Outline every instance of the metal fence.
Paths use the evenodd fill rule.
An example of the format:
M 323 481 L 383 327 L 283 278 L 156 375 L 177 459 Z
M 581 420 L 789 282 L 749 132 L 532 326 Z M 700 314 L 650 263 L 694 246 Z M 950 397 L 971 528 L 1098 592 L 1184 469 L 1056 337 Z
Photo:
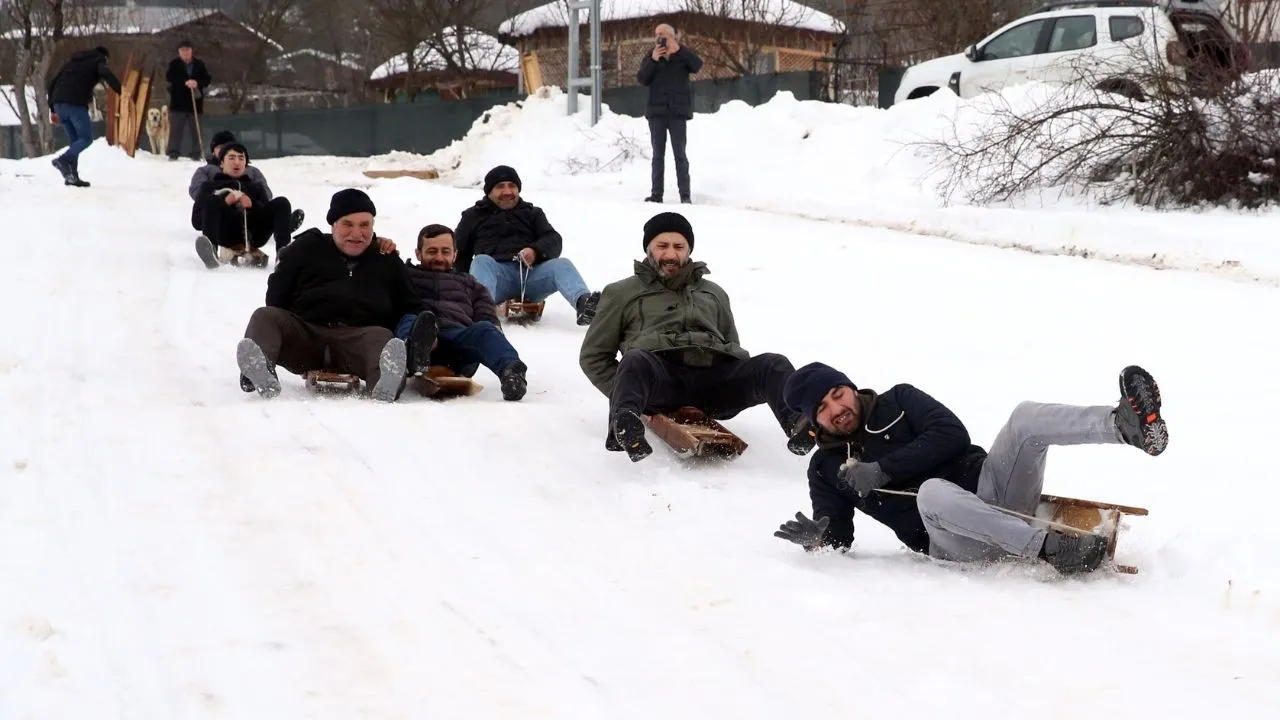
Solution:
M 301 155 L 323 155 L 363 157 L 397 151 L 429 154 L 461 139 L 477 120 L 492 107 L 521 99 L 515 91 L 499 90 L 473 99 L 450 101 L 426 98 L 412 103 L 375 104 L 342 108 L 284 110 L 261 113 L 202 117 L 202 128 L 206 145 L 214 131 L 231 130 L 256 160 Z M 780 91 L 791 91 L 799 100 L 821 100 L 823 79 L 820 72 L 794 72 L 745 77 L 733 80 L 693 81 L 694 112 L 711 113 L 728 101 L 739 100 L 751 105 L 763 104 Z M 638 117 L 643 116 L 649 90 L 641 85 L 604 90 L 602 99 L 615 113 Z M 19 128 L 4 126 L 6 158 L 23 158 Z M 149 150 L 149 142 L 144 131 L 139 148 Z M 95 138 L 103 134 L 103 124 L 95 124 Z M 58 131 L 58 148 L 65 146 L 65 137 Z

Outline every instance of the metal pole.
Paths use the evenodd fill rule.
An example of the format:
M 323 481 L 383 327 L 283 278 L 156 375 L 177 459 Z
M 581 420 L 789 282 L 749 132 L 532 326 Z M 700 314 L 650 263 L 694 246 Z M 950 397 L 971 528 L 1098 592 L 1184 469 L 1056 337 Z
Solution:
M 579 69 L 579 5 L 575 2 L 570 2 L 569 7 L 568 30 L 569 34 L 568 41 L 568 70 L 567 74 L 568 114 L 572 117 L 577 111 L 577 85 Z
M 601 0 L 592 0 L 591 13 L 590 39 L 591 45 L 591 70 L 592 92 L 591 123 L 593 127 L 599 120 L 601 115 L 602 91 L 602 59 L 601 36 Z

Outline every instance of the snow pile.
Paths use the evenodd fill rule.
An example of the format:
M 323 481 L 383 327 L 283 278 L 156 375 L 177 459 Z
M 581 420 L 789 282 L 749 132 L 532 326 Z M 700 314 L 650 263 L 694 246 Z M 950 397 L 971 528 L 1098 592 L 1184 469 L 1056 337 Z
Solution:
M 516 72 L 519 66 L 519 52 L 512 47 L 503 44 L 493 36 L 470 27 L 463 28 L 461 45 L 455 28 L 449 27 L 441 32 L 439 41 L 422 42 L 414 51 L 413 64 L 417 71 L 440 71 L 450 69 L 450 59 L 453 65 L 466 69 Z M 409 67 L 407 54 L 399 54 L 376 68 L 370 75 L 370 79 L 375 80 L 407 72 Z M 439 51 L 442 45 L 447 52 L 447 57 Z
M 601 21 L 605 22 L 653 17 L 683 13 L 706 15 L 721 18 L 750 21 L 824 32 L 841 33 L 844 26 L 832 16 L 792 0 L 601 0 Z M 544 27 L 567 27 L 569 15 L 567 3 L 558 1 L 536 7 L 513 17 L 501 24 L 500 33 L 514 37 L 526 36 Z M 579 25 L 589 23 L 589 11 L 579 14 Z
M 965 242 L 1106 259 L 1149 266 L 1210 271 L 1241 279 L 1280 282 L 1280 259 L 1267 247 L 1280 225 L 1273 213 L 1248 214 L 1216 210 L 1167 214 L 1123 206 L 1098 206 L 1082 195 L 1047 190 L 998 208 L 978 208 L 939 194 L 943 176 L 928 144 L 959 134 L 971 133 L 990 122 L 993 102 L 1016 109 L 1032 107 L 1052 96 L 1053 85 L 1033 83 L 1010 88 L 1000 95 L 963 99 L 945 92 L 883 110 L 796 99 L 786 92 L 757 107 L 731 101 L 712 114 L 698 114 L 689 125 L 688 150 L 695 203 L 761 210 L 939 236 Z M 557 88 L 545 88 L 523 101 L 493 108 L 478 119 L 467 136 L 425 158 L 405 153 L 369 159 L 365 166 L 432 166 L 441 172 L 441 182 L 478 189 L 486 170 L 499 163 L 516 167 L 532 197 L 560 187 L 617 199 L 635 200 L 648 195 L 649 135 L 645 119 L 615 115 L 606 106 L 596 127 L 589 124 L 589 98 L 581 96 L 578 117 L 566 117 L 566 95 Z M 668 149 L 666 179 L 668 201 L 676 197 L 674 166 Z

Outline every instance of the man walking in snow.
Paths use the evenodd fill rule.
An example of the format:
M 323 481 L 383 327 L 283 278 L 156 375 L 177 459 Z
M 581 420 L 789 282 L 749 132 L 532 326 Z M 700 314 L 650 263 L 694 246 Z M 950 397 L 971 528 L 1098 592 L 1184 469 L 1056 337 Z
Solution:
M 500 328 L 494 300 L 474 276 L 455 270 L 456 247 L 453 232 L 446 226 L 434 224 L 425 227 L 419 232 L 416 253 L 420 266 L 406 260 L 411 283 L 427 310 L 417 316 L 409 315 L 401 320 L 395 335 L 407 343 L 410 373 L 417 376 L 424 374 L 432 364 L 445 366 L 467 377 L 472 377 L 481 363 L 499 378 L 504 399 L 517 402 L 525 395 L 527 367 Z
M 331 224 L 331 234 L 313 228 L 297 236 L 268 279 L 265 306 L 254 311 L 236 354 L 242 389 L 271 399 L 282 390 L 276 371 L 277 364 L 300 376 L 310 370 L 330 369 L 355 374 L 364 380 L 374 400 L 390 402 L 398 398 L 406 383 L 406 344 L 392 334 L 402 316 L 421 313 L 424 307 L 412 288 L 405 265 L 396 254 L 383 254 L 373 245 L 376 208 L 367 194 L 357 189 L 345 189 L 333 194 L 326 220 Z
M 1011 557 L 1043 559 L 1065 574 L 1094 571 L 1105 561 L 1108 538 L 1095 535 L 1078 536 L 1053 529 L 1039 529 L 997 507 L 1033 517 L 1041 496 L 1048 448 L 1055 445 L 1129 444 L 1155 456 L 1163 452 L 1168 441 L 1158 386 L 1150 374 L 1136 366 L 1125 367 L 1119 378 L 1122 400 L 1115 406 L 1079 406 L 1025 402 L 1018 405 L 988 451 L 971 444 L 967 429 L 947 407 L 910 384 L 898 384 L 883 393 L 858 388 L 844 374 L 819 362 L 798 369 L 786 383 L 786 404 L 800 411 L 814 428 L 819 449 L 810 462 L 808 477 L 814 520 L 798 513 L 774 534 L 810 550 L 825 546 L 848 550 L 853 540 L 855 508 L 886 525 L 912 550 L 946 560 L 969 562 Z
M 484 285 L 497 304 L 516 298 L 538 303 L 558 291 L 575 309 L 578 325 L 589 325 L 594 315 L 599 292 L 590 292 L 571 260 L 561 256 L 563 242 L 560 234 L 551 226 L 543 210 L 520 198 L 521 181 L 515 170 L 507 166 L 497 166 L 486 174 L 484 182 L 485 197 L 463 212 L 456 230 L 457 253 L 456 265 L 460 272 L 470 272 Z
M 674 28 L 668 24 L 659 24 L 655 30 L 656 39 L 654 48 L 645 55 L 637 74 L 637 81 L 650 89 L 645 114 L 650 128 L 652 153 L 651 170 L 651 193 L 645 201 L 663 203 L 666 145 L 669 134 L 675 163 L 680 202 L 691 203 L 689 165 L 686 153 L 687 121 L 693 118 L 692 91 L 689 78 L 701 69 L 703 62 L 693 50 L 678 43 Z
M 728 419 L 748 408 L 767 402 L 784 432 L 792 436 L 799 414 L 785 405 L 782 389 L 795 369 L 786 357 L 771 352 L 753 356 L 741 347 L 727 292 L 707 278 L 707 265 L 689 259 L 694 246 L 694 231 L 683 215 L 668 212 L 656 215 L 644 225 L 642 246 L 646 259 L 634 262 L 634 275 L 606 286 L 602 294 L 596 318 L 585 335 L 580 353 L 580 366 L 592 384 L 610 399 L 606 450 L 627 452 L 633 462 L 651 455 L 641 415 L 694 406 L 715 419 Z M 799 455 L 812 448 L 812 439 L 805 433 L 794 436 L 788 446 Z
M 166 72 L 169 94 L 170 133 L 166 152 L 170 160 L 177 160 L 181 154 L 184 138 L 189 134 L 192 138 L 192 158 L 199 161 L 202 150 L 198 138 L 197 126 L 198 116 L 203 115 L 204 92 L 211 82 L 211 77 L 203 61 L 195 57 L 192 43 L 184 39 L 177 48 L 178 56 L 171 60 Z M 152 150 L 158 152 L 159 147 Z
M 78 156 L 92 144 L 93 138 L 89 107 L 93 100 L 94 89 L 99 82 L 104 82 L 117 93 L 121 92 L 120 82 L 107 65 L 108 51 L 105 47 L 99 46 L 92 49 L 76 51 L 48 82 L 48 104 L 51 109 L 51 119 L 54 124 L 61 124 L 68 139 L 68 149 L 52 161 L 53 166 L 63 175 L 66 185 L 87 187 L 91 184 L 81 179 L 78 170 Z

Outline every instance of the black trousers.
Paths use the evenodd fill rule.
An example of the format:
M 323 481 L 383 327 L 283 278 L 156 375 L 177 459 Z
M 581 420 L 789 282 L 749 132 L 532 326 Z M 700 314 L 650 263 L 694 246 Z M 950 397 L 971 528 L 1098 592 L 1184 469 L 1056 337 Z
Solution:
M 193 211 L 192 223 L 195 228 L 203 233 L 216 247 L 242 247 L 245 242 L 245 222 L 244 215 L 239 206 L 227 206 L 220 195 L 206 201 L 202 214 Z M 273 236 L 277 245 L 287 244 L 291 231 L 291 218 L 292 210 L 290 201 L 284 197 L 276 197 L 265 205 L 256 205 L 247 211 L 248 217 L 249 245 L 254 248 L 261 248 Z
M 795 368 L 785 356 L 773 353 L 764 353 L 745 360 L 732 360 L 707 368 L 693 368 L 675 364 L 654 353 L 640 350 L 631 350 L 624 354 L 619 365 L 610 399 L 610 419 L 625 411 L 643 414 L 672 411 L 686 405 L 696 407 L 715 419 L 729 419 L 748 408 L 767 402 L 784 432 L 791 432 L 794 414 L 783 401 L 783 387 Z
M 687 127 L 685 118 L 670 116 L 648 117 L 651 139 L 652 153 L 651 176 L 651 196 L 661 199 L 664 193 L 665 160 L 667 138 L 669 134 L 674 158 L 679 192 L 681 199 L 690 198 L 690 186 L 689 165 L 686 153 Z

